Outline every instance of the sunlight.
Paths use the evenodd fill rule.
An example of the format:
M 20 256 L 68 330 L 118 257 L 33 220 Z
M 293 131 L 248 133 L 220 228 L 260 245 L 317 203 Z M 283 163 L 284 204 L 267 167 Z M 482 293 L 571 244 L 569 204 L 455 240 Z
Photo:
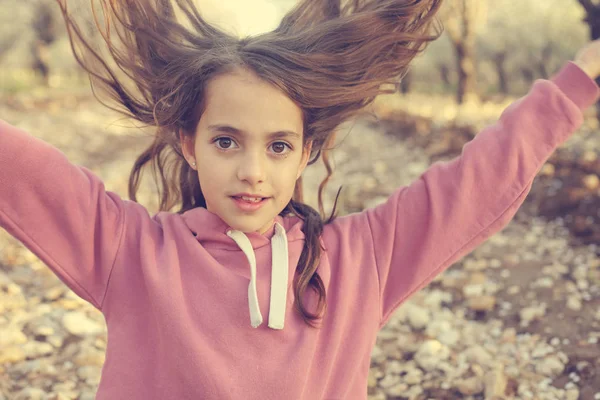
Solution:
M 284 13 L 284 7 L 292 3 L 286 2 L 267 0 L 256 0 L 252 1 L 242 0 L 204 0 L 197 3 L 201 11 L 209 21 L 228 31 L 240 37 L 251 35 L 255 35 L 275 29 Z

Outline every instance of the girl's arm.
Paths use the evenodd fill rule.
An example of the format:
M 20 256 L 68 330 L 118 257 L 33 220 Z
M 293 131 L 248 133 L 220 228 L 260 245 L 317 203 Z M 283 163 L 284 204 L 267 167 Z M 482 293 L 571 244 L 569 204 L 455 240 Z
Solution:
M 62 281 L 81 297 L 101 309 L 113 264 L 123 236 L 125 203 L 116 194 L 106 191 L 100 179 L 88 170 L 71 164 L 59 150 L 27 133 L 0 120 L 0 226 L 20 241 L 50 267 Z
M 551 80 L 537 80 L 528 94 L 508 107 L 495 125 L 489 126 L 463 147 L 461 155 L 451 161 L 435 163 L 413 183 L 396 191 L 385 203 L 354 216 L 339 219 L 339 231 L 354 237 L 353 251 L 361 251 L 361 227 L 367 226 L 364 251 L 373 253 L 379 285 L 381 326 L 386 323 L 393 311 L 413 293 L 428 284 L 439 274 L 509 223 L 529 192 L 534 178 L 551 154 L 583 123 L 582 111 L 596 101 L 599 91 L 594 81 L 574 63 L 569 63 Z

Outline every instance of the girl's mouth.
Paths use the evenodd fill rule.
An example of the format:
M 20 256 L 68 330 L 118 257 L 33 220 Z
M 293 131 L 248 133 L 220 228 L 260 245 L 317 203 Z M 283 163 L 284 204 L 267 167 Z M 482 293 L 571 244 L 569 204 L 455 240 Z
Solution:
M 255 211 L 262 207 L 266 201 L 270 198 L 258 198 L 236 197 L 231 197 L 234 201 L 234 202 L 241 210 L 246 211 Z

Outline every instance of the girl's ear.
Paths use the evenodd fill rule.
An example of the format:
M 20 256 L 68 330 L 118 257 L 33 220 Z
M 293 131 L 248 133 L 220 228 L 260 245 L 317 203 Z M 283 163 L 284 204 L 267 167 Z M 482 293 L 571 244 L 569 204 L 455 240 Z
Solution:
M 186 160 L 190 163 L 195 159 L 194 150 L 194 144 L 192 138 L 188 135 L 185 134 L 183 130 L 180 130 L 179 135 L 182 152 Z

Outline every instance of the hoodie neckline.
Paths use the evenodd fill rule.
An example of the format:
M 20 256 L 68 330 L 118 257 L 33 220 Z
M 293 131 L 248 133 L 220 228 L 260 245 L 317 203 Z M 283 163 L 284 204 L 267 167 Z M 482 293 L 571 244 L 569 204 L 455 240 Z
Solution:
M 299 218 L 276 216 L 271 227 L 263 235 L 257 232 L 247 233 L 235 230 L 229 226 L 217 215 L 203 208 L 199 207 L 183 213 L 182 217 L 187 226 L 201 244 L 205 247 L 209 247 L 243 252 L 246 257 L 250 271 L 250 282 L 247 290 L 250 325 L 254 328 L 261 326 L 263 319 L 260 309 L 257 288 L 257 271 L 255 250 L 265 246 L 270 246 L 272 252 L 270 293 L 269 302 L 269 317 L 268 328 L 279 330 L 284 328 L 285 318 L 287 307 L 287 298 L 289 274 L 289 265 L 288 242 L 300 238 L 304 238 Z
M 226 250 L 241 251 L 239 247 L 226 233 L 233 230 L 228 224 L 217 215 L 202 207 L 197 207 L 183 213 L 182 218 L 188 228 L 195 237 L 197 241 L 207 248 L 217 248 Z M 263 234 L 256 232 L 245 233 L 249 240 L 254 250 L 266 246 L 271 246 L 271 240 L 275 233 L 275 223 L 279 223 L 284 228 L 286 232 L 288 242 L 304 239 L 304 234 L 301 229 L 302 225 L 302 220 L 295 216 L 288 216 L 284 217 L 277 215 L 274 219 L 272 226 Z

